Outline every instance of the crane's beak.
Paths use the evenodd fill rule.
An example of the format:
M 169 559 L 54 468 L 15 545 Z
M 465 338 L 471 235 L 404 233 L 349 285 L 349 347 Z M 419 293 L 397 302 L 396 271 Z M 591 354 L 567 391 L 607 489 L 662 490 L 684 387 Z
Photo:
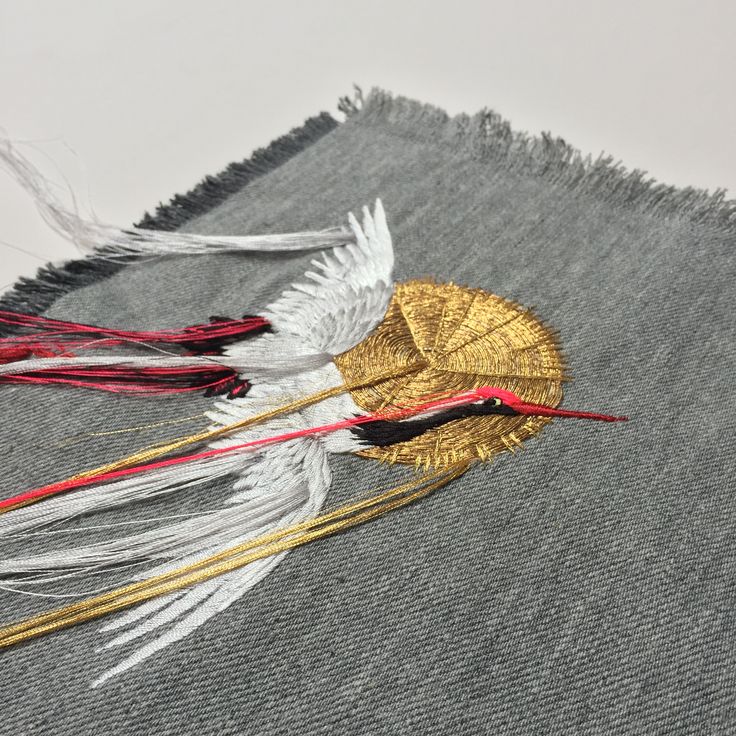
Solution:
M 625 416 L 616 416 L 590 412 L 575 411 L 553 408 L 542 405 L 519 401 L 517 402 L 509 403 L 509 407 L 518 414 L 551 417 L 561 417 L 593 420 L 610 422 L 625 421 L 629 418 Z

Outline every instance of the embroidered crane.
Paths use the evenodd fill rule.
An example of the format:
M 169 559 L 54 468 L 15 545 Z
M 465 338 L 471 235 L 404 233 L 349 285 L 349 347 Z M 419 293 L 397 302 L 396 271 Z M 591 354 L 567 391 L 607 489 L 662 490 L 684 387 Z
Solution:
M 364 208 L 362 225 L 351 215 L 340 245 L 314 263 L 315 269 L 257 316 L 169 332 L 170 342 L 200 352 L 193 364 L 230 371 L 205 387 L 220 395 L 209 414 L 210 428 L 1 501 L 0 538 L 86 514 L 116 511 L 224 478 L 231 478 L 233 493 L 225 505 L 145 531 L 69 548 L 53 549 L 0 561 L 0 573 L 16 588 L 35 575 L 48 582 L 108 571 L 113 575 L 129 565 L 148 566 L 122 587 L 0 630 L 1 647 L 130 607 L 102 629 L 114 633 L 107 647 L 118 647 L 154 635 L 94 682 L 99 685 L 184 637 L 236 601 L 277 566 L 289 549 L 363 522 L 417 499 L 464 473 L 471 463 L 488 459 L 534 435 L 555 416 L 616 422 L 620 417 L 559 409 L 565 370 L 555 335 L 529 309 L 484 291 L 424 280 L 393 284 L 393 241 L 380 200 L 372 213 Z M 78 382 L 72 373 L 120 366 L 127 374 L 97 376 L 106 390 L 163 388 L 146 382 L 174 359 L 111 355 L 95 366 L 96 356 L 40 355 L 55 341 L 81 348 L 89 335 L 113 349 L 136 334 L 6 313 L 1 318 L 36 335 L 0 344 L 21 360 L 6 352 L 2 376 L 13 382 L 52 377 L 59 383 L 88 386 L 90 375 Z M 425 473 L 387 492 L 324 513 L 324 507 L 331 483 L 330 455 L 348 453 L 425 468 Z M 197 452 L 180 454 L 192 445 Z

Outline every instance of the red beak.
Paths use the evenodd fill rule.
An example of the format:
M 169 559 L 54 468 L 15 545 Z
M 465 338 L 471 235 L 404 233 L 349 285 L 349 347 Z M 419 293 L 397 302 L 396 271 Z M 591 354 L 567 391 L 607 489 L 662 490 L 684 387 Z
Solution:
M 520 401 L 508 404 L 512 409 L 520 414 L 553 417 L 562 417 L 594 420 L 610 422 L 625 421 L 629 418 L 625 416 L 615 416 L 597 413 L 573 411 L 548 407 L 547 406 L 523 402 Z

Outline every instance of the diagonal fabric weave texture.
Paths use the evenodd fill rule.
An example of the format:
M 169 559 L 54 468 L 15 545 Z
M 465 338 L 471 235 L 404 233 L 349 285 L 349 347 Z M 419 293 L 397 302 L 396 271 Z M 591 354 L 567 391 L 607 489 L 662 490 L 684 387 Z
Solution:
M 736 562 L 735 397 L 736 205 L 717 195 L 656 185 L 607 161 L 588 162 L 561 140 L 520 136 L 493 112 L 450 118 L 438 109 L 376 91 L 341 125 L 322 115 L 252 176 L 209 192 L 143 223 L 205 233 L 242 234 L 321 228 L 343 223 L 347 211 L 382 197 L 395 240 L 398 280 L 427 276 L 487 290 L 530 306 L 559 332 L 572 376 L 562 405 L 630 415 L 631 422 L 615 426 L 559 421 L 527 443 L 525 451 L 477 468 L 427 499 L 348 533 L 298 550 L 249 594 L 194 634 L 100 689 L 88 689 L 97 674 L 120 658 L 94 622 L 1 653 L 2 733 L 397 734 L 721 734 L 736 728 Z M 6 308 L 31 308 L 57 318 L 134 329 L 161 329 L 203 322 L 211 313 L 239 317 L 260 309 L 305 271 L 311 255 L 178 256 L 113 268 L 80 265 L 27 285 L 3 302 Z M 211 405 L 203 397 L 132 397 L 41 387 L 4 387 L 0 394 L 6 496 L 182 433 L 181 427 L 78 439 L 77 435 L 197 415 Z M 337 459 L 331 503 L 395 482 L 407 472 L 355 456 Z M 3 592 L 0 601 L 4 623 L 63 603 Z M 196 494 L 150 505 L 147 516 L 184 512 L 205 500 Z M 206 494 L 225 498 L 229 485 L 213 483 Z M 94 577 L 79 588 L 94 590 Z

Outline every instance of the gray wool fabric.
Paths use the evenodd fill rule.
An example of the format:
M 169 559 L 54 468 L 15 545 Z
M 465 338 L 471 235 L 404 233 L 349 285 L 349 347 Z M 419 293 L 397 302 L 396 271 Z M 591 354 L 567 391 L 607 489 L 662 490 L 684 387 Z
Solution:
M 188 232 L 240 234 L 322 228 L 345 222 L 346 213 L 382 197 L 394 238 L 397 280 L 429 276 L 487 290 L 530 306 L 559 332 L 574 382 L 567 385 L 563 407 L 630 415 L 628 424 L 556 420 L 519 453 L 499 457 L 418 503 L 343 534 L 296 550 L 265 581 L 196 632 L 97 690 L 88 684 L 128 650 L 97 650 L 109 640 L 97 621 L 0 652 L 1 732 L 31 734 L 726 734 L 736 730 L 736 484 L 734 476 L 735 390 L 736 208 L 718 196 L 657 186 L 606 161 L 587 162 L 560 140 L 525 138 L 492 113 L 451 118 L 437 109 L 376 92 L 347 121 L 184 226 Z M 137 263 L 58 298 L 47 311 L 51 316 L 118 327 L 154 329 L 204 322 L 210 314 L 237 316 L 259 310 L 306 270 L 311 255 L 184 256 Z M 0 394 L 6 496 L 198 427 L 196 420 L 147 432 L 85 437 L 79 435 L 200 414 L 212 403 L 203 397 L 131 398 L 75 389 L 4 387 Z M 329 504 L 399 481 L 407 471 L 356 457 L 337 457 Z M 200 508 L 229 493 L 228 483 L 213 483 L 205 492 L 154 504 L 148 516 Z M 61 603 L 5 592 L 0 599 L 3 623 Z M 99 580 L 77 583 L 92 591 Z

